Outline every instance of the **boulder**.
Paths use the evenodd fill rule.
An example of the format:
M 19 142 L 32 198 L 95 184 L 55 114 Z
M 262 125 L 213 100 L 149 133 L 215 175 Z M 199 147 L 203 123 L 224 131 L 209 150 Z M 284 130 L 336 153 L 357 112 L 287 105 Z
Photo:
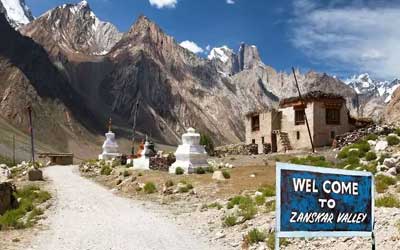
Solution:
M 28 180 L 31 181 L 39 181 L 43 180 L 43 174 L 41 170 L 40 169 L 32 168 L 28 171 Z
M 382 151 L 386 150 L 388 146 L 388 142 L 386 141 L 379 141 L 376 143 L 375 150 L 376 151 Z
M 397 163 L 397 160 L 394 158 L 388 158 L 384 159 L 383 165 L 388 166 L 386 167 L 391 168 L 396 167 Z
M 212 179 L 216 180 L 223 181 L 225 180 L 225 176 L 224 178 L 222 171 L 215 171 L 212 176 Z
M 397 171 L 396 167 L 394 167 L 390 168 L 387 172 L 389 174 L 393 176 L 396 176 L 397 175 Z
M 0 183 L 0 215 L 3 215 L 7 210 L 14 209 L 18 207 L 18 202 L 16 198 L 13 194 L 16 190 L 15 186 L 12 183 L 8 182 L 2 182 L 4 183 Z
M 11 170 L 6 166 L 8 165 L 2 164 L 0 166 L 0 182 L 3 182 L 10 178 L 11 178 Z

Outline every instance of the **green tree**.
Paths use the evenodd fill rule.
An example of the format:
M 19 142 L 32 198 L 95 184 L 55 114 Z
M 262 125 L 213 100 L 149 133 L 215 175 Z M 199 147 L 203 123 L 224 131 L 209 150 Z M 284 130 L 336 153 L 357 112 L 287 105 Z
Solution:
M 205 149 L 210 156 L 214 155 L 214 144 L 212 140 L 209 136 L 205 134 L 201 134 L 200 139 L 200 144 L 206 147 L 205 148 Z

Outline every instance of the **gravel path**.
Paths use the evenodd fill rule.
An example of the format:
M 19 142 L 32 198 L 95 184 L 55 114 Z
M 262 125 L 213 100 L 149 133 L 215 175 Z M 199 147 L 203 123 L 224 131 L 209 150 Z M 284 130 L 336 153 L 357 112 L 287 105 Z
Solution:
M 173 250 L 184 249 L 216 249 L 215 247 L 207 245 L 206 240 L 195 236 L 190 232 L 155 213 L 148 211 L 137 202 L 114 195 L 108 190 L 86 179 L 80 177 L 76 167 L 68 166 L 55 166 L 45 169 L 45 176 L 51 180 L 56 194 L 56 199 L 53 209 L 49 213 L 48 225 L 49 229 L 40 233 L 33 241 L 30 249 L 41 250 L 87 250 L 91 249 L 102 250 L 126 250 L 169 249 Z

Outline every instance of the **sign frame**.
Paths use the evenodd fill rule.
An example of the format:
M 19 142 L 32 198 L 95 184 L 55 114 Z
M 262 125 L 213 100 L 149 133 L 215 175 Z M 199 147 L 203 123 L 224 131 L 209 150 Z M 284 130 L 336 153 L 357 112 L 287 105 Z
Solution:
M 369 238 L 374 237 L 374 228 L 375 218 L 374 211 L 375 205 L 374 192 L 375 188 L 374 183 L 374 176 L 372 173 L 364 171 L 343 170 L 341 169 L 327 168 L 293 164 L 287 163 L 276 162 L 276 224 L 275 245 L 275 249 L 279 249 L 279 239 L 287 237 L 292 238 L 297 238 L 328 237 L 360 237 Z M 311 232 L 307 231 L 296 231 L 288 232 L 286 231 L 282 232 L 281 229 L 281 174 L 282 170 L 286 170 L 301 171 L 317 173 L 328 174 L 332 174 L 352 176 L 371 177 L 371 216 L 372 230 L 371 232 L 361 231 L 315 231 Z

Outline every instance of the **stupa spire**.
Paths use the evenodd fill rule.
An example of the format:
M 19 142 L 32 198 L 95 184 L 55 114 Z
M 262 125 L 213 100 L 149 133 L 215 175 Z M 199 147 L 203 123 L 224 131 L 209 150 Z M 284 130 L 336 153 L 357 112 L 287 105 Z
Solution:
M 112 130 L 112 119 L 110 116 L 108 124 L 108 131 L 111 132 Z

